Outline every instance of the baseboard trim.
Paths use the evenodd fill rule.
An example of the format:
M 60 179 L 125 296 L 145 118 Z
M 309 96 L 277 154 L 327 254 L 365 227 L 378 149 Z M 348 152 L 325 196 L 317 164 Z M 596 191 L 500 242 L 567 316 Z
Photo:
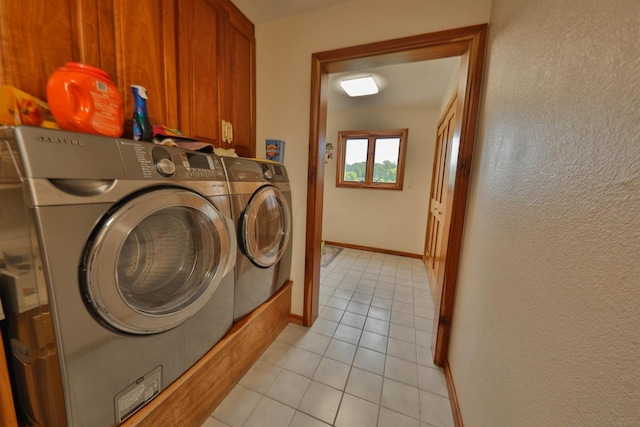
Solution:
M 445 375 L 450 398 L 450 402 L 455 426 L 458 427 L 464 427 L 463 421 L 460 409 L 456 391 L 452 375 L 450 366 L 448 360 L 445 361 L 444 371 Z
M 421 254 L 416 254 L 405 252 L 398 251 L 387 249 L 364 246 L 345 243 L 330 241 L 325 240 L 324 244 L 328 245 L 340 247 L 367 251 L 400 256 L 418 259 L 422 259 L 423 255 Z
M 290 323 L 292 323 L 298 325 L 303 325 L 303 316 L 291 313 L 290 313 L 289 317 Z
M 201 426 L 218 405 L 290 321 L 292 282 L 288 281 L 276 294 L 252 313 L 235 325 L 226 336 L 181 377 L 170 385 L 146 406 L 123 423 L 122 427 L 160 427 Z

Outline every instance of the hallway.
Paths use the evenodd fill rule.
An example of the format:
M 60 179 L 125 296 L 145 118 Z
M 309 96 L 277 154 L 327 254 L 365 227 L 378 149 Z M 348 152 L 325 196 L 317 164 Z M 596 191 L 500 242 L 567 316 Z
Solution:
M 203 427 L 239 426 L 300 427 L 319 427 L 331 425 L 341 427 L 447 427 L 454 426 L 445 378 L 442 369 L 433 365 L 429 347 L 433 320 L 433 304 L 425 268 L 421 260 L 345 248 L 333 261 L 321 270 L 319 317 L 311 328 L 289 324 L 207 420 Z

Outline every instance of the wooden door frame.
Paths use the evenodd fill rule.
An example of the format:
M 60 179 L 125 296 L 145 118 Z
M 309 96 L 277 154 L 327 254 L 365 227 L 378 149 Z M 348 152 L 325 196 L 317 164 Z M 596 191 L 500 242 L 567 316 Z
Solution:
M 446 219 L 444 239 L 447 251 L 442 296 L 434 303 L 440 308 L 435 337 L 434 362 L 443 367 L 447 357 L 458 265 L 466 207 L 470 169 L 475 139 L 487 30 L 487 24 L 473 26 L 396 39 L 312 54 L 310 116 L 305 263 L 303 325 L 311 326 L 318 315 L 324 182 L 324 165 L 328 90 L 328 77 L 330 73 L 360 70 L 379 66 L 461 56 L 460 79 L 458 90 L 458 106 L 461 113 L 455 131 L 459 137 L 452 143 L 457 146 L 455 177 L 449 177 L 447 208 L 452 215 Z

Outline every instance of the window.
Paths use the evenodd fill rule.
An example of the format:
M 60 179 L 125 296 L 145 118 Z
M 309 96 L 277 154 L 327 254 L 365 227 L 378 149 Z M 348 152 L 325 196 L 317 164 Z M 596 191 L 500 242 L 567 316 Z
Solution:
M 408 129 L 395 129 L 393 130 L 367 131 L 341 131 L 338 135 L 338 160 L 336 182 L 336 186 L 341 187 L 370 188 L 398 190 L 402 190 L 407 137 Z

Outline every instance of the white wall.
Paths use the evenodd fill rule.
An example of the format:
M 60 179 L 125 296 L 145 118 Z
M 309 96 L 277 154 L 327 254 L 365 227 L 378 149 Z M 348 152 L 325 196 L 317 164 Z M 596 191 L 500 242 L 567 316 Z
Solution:
M 334 144 L 334 159 L 325 164 L 324 202 L 323 223 L 323 238 L 326 240 L 422 255 L 424 246 L 431 176 L 435 143 L 436 127 L 439 116 L 438 109 L 421 110 L 354 110 L 330 112 L 327 117 L 327 141 Z M 398 191 L 336 187 L 337 147 L 338 132 L 342 130 L 372 130 L 409 128 L 403 191 Z
M 474 427 L 603 426 L 640 426 L 640 49 L 640 2 L 633 0 L 493 0 L 479 138 L 476 144 L 453 324 L 449 359 L 465 425 Z
M 307 170 L 309 135 L 311 54 L 317 52 L 402 37 L 479 24 L 488 22 L 491 0 L 355 0 L 328 8 L 256 26 L 257 94 L 257 151 L 259 157 L 264 157 L 264 139 L 269 138 L 282 139 L 286 141 L 285 163 L 292 181 L 293 213 L 293 252 L 292 279 L 294 283 L 292 301 L 292 312 L 302 315 L 305 244 Z M 360 22 L 367 25 L 356 25 Z

